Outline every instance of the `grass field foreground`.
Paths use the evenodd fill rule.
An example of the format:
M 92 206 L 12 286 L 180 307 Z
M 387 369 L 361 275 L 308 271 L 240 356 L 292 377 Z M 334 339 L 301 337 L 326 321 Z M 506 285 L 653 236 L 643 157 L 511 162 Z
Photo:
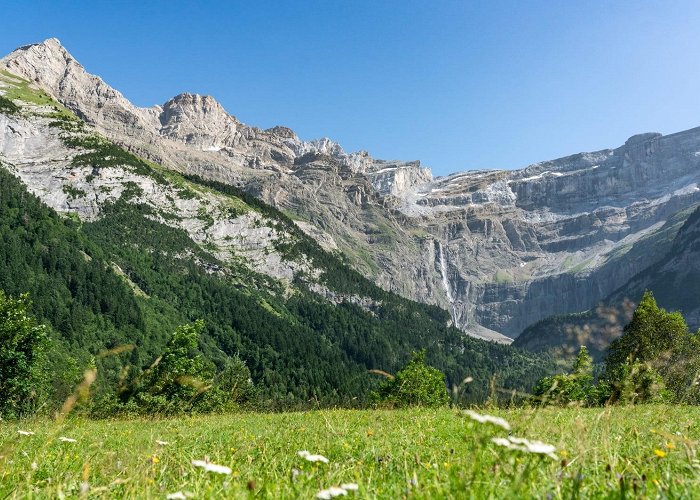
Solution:
M 700 434 L 700 408 L 679 406 L 637 406 L 593 409 L 561 408 L 498 410 L 491 411 L 511 424 L 510 437 L 538 440 L 555 447 L 554 453 L 532 441 L 532 453 L 505 447 L 509 432 L 497 424 L 477 422 L 459 410 L 433 410 L 421 409 L 386 411 L 322 410 L 300 413 L 228 415 L 154 420 L 115 420 L 93 421 L 73 419 L 60 423 L 43 420 L 17 423 L 0 423 L 0 498 L 46 497 L 55 498 L 85 495 L 89 497 L 188 498 L 230 497 L 313 498 L 321 491 L 349 483 L 357 484 L 357 491 L 345 490 L 347 498 L 526 498 L 621 497 L 700 497 L 700 461 L 697 456 Z M 197 460 L 230 468 L 230 473 L 218 473 L 192 464 Z M 303 450 L 326 457 L 329 463 L 309 461 L 298 453 Z M 501 446 L 491 439 L 501 437 Z

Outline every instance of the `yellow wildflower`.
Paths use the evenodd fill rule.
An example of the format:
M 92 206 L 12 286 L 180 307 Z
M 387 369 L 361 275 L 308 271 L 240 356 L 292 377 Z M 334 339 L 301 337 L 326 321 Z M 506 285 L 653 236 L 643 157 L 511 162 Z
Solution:
M 658 449 L 656 449 L 655 448 L 654 453 L 657 457 L 662 458 L 666 457 L 667 453 L 662 450 Z

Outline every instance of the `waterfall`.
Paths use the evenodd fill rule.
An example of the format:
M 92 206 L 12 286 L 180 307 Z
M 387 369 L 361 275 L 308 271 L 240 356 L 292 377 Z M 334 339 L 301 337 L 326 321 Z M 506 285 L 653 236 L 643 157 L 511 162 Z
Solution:
M 440 267 L 443 285 L 444 288 L 451 307 L 453 323 L 454 323 L 455 327 L 459 327 L 457 319 L 457 314 L 455 304 L 455 299 L 451 287 L 447 274 L 447 264 L 444 253 L 442 243 L 438 242 L 439 253 Z

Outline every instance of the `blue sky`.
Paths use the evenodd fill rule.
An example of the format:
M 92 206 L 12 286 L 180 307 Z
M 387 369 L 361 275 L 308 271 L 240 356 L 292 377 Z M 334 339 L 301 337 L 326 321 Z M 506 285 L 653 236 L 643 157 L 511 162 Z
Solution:
M 293 128 L 302 139 L 330 136 L 350 151 L 364 148 L 378 158 L 420 160 L 437 174 L 477 168 L 515 168 L 573 153 L 618 146 L 633 134 L 649 131 L 670 133 L 700 125 L 700 2 L 695 1 L 443 1 L 339 0 L 272 2 L 143 1 L 137 2 L 30 1 L 4 2 L 1 10 L 4 20 L 0 36 L 0 53 L 6 54 L 18 46 L 56 36 L 91 73 L 96 73 L 138 105 L 149 106 L 184 91 L 211 94 L 244 123 L 265 128 L 280 124 Z

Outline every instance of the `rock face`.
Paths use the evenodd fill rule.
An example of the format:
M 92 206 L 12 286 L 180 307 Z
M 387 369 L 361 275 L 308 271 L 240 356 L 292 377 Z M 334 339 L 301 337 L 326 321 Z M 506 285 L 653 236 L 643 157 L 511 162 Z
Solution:
M 355 266 L 385 288 L 419 301 L 437 304 L 451 312 L 454 323 L 470 334 L 488 338 L 514 337 L 531 324 L 547 316 L 588 309 L 663 256 L 652 238 L 672 215 L 700 201 L 700 128 L 671 135 L 643 134 L 631 138 L 619 148 L 570 156 L 512 171 L 469 171 L 435 179 L 419 162 L 379 161 L 365 152 L 347 153 L 332 140 L 302 141 L 287 127 L 264 130 L 244 125 L 227 113 L 212 97 L 183 94 L 152 108 L 137 108 L 98 78 L 87 73 L 54 38 L 39 44 L 23 47 L 0 60 L 0 68 L 31 80 L 110 139 L 165 167 L 240 186 L 299 220 L 300 227 L 323 243 L 344 253 Z M 630 258 L 630 248 L 643 249 Z
M 700 292 L 700 208 L 684 210 L 672 217 L 654 236 L 654 246 L 665 255 L 654 264 L 643 270 L 607 297 L 597 306 L 589 310 L 547 318 L 525 329 L 515 342 L 518 347 L 533 351 L 543 351 L 550 350 L 570 356 L 575 355 L 581 345 L 586 345 L 595 358 L 602 359 L 610 342 L 622 334 L 624 326 L 631 320 L 636 304 L 646 290 L 651 290 L 660 306 L 672 311 L 681 311 L 692 332 L 700 328 L 700 306 L 698 299 Z M 628 259 L 637 254 L 639 250 L 633 247 L 629 252 Z

